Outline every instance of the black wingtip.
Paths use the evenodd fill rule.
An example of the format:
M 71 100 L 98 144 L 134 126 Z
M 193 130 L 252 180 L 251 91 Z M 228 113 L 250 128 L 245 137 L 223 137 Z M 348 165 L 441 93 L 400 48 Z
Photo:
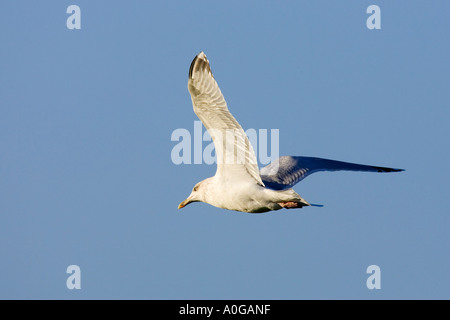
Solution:
M 373 167 L 375 168 L 379 171 L 377 172 L 401 172 L 406 170 L 404 169 L 388 168 L 386 167 Z
M 207 58 L 203 51 L 201 51 L 193 60 L 190 66 L 189 73 L 189 79 L 193 79 L 193 75 L 195 70 L 200 69 L 204 69 L 206 68 L 211 75 L 212 75 L 208 59 Z
M 195 63 L 198 58 L 198 54 L 192 61 L 190 66 L 189 73 L 189 78 L 192 78 L 192 75 Z

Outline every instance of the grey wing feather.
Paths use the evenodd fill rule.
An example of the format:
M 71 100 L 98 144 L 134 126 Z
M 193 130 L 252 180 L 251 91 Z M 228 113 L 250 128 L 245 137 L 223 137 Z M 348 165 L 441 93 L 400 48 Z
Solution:
M 287 156 L 283 156 L 260 170 L 260 173 L 262 180 L 267 188 L 277 190 L 281 190 L 290 188 L 311 174 L 320 171 L 355 171 L 378 172 L 394 172 L 405 171 L 402 169 L 398 169 L 383 167 L 357 164 L 314 157 Z

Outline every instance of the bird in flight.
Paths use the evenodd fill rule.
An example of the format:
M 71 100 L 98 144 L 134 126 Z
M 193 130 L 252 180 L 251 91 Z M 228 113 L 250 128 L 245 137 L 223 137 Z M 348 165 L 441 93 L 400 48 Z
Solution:
M 405 170 L 383 167 L 357 164 L 313 157 L 293 156 L 282 156 L 267 166 L 259 170 L 253 149 L 243 129 L 229 111 L 226 102 L 212 73 L 208 59 L 204 53 L 200 52 L 192 61 L 189 71 L 188 87 L 191 97 L 194 111 L 212 137 L 216 153 L 217 167 L 215 175 L 196 184 L 188 198 L 179 204 L 179 209 L 193 202 L 203 202 L 224 209 L 252 213 L 259 213 L 282 209 L 301 208 L 305 206 L 320 206 L 309 203 L 293 190 L 293 186 L 311 174 L 320 171 L 340 171 L 397 172 Z

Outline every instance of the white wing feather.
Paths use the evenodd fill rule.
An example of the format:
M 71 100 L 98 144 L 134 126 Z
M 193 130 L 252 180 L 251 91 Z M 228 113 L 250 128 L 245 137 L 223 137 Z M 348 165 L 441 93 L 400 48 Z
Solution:
M 213 140 L 216 152 L 217 162 L 217 168 L 216 175 L 220 175 L 242 179 L 251 178 L 260 185 L 264 186 L 260 176 L 256 159 L 253 149 L 245 133 L 240 125 L 229 111 L 225 100 L 217 83 L 212 74 L 209 63 L 204 53 L 200 52 L 193 60 L 189 71 L 188 89 L 191 95 L 194 111 L 205 127 L 208 131 Z

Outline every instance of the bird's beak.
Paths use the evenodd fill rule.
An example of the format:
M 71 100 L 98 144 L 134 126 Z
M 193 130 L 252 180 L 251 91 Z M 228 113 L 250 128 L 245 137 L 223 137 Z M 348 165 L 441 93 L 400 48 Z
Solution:
M 190 198 L 187 198 L 187 199 L 183 201 L 179 204 L 178 209 L 184 208 L 185 206 L 192 202 Z

